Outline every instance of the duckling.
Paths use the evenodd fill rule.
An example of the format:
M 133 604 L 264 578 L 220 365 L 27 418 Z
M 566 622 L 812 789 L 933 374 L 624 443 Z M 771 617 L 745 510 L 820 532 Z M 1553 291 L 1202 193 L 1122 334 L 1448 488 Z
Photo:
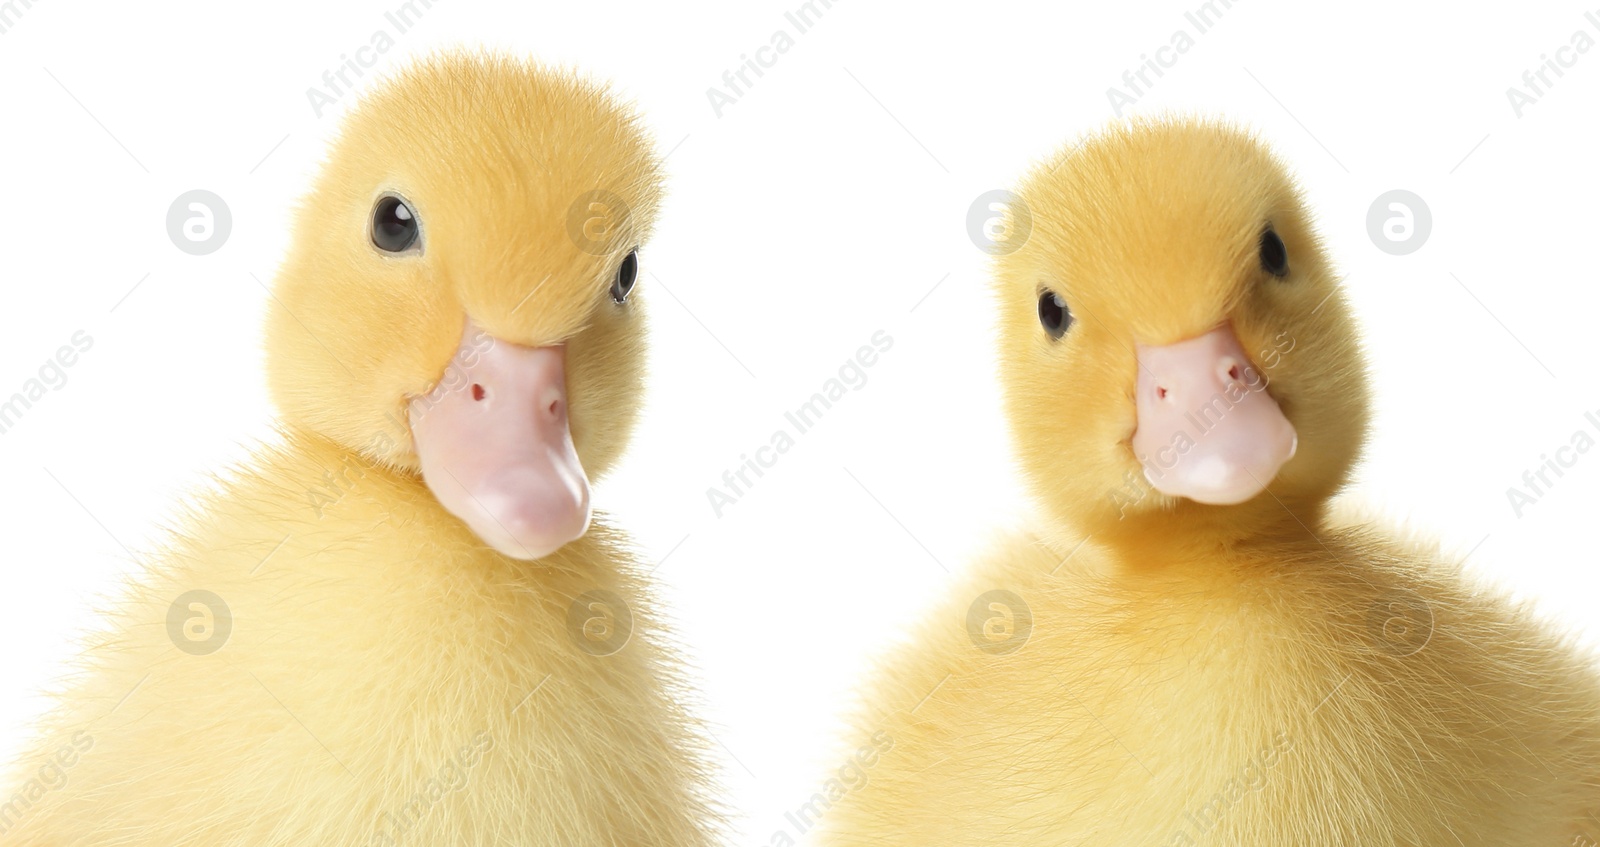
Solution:
M 1347 482 L 1368 430 L 1368 381 L 1349 307 L 1288 170 L 1255 136 L 1223 123 L 1169 117 L 1116 126 L 1045 162 L 1027 177 L 1011 214 L 1031 214 L 1032 235 L 995 265 L 1003 405 L 1036 515 L 981 556 L 966 582 L 873 677 L 851 749 L 880 751 L 862 777 L 813 803 L 827 845 L 1362 845 L 1594 845 L 1600 800 L 1600 679 L 1593 656 L 1523 606 L 1463 575 L 1459 559 L 1379 522 L 1342 520 L 1329 501 Z
M 272 287 L 265 336 L 270 392 L 281 415 L 281 441 L 263 449 L 186 515 L 111 616 L 20 766 L 22 785 L 0 812 L 9 845 L 707 845 L 721 827 L 709 790 L 709 759 L 683 701 L 684 678 L 627 535 L 591 509 L 589 482 L 617 464 L 639 409 L 646 338 L 637 249 L 649 238 L 661 196 L 662 168 L 639 118 L 598 84 L 509 57 L 444 54 L 405 69 L 352 111 L 298 217 L 291 249 Z

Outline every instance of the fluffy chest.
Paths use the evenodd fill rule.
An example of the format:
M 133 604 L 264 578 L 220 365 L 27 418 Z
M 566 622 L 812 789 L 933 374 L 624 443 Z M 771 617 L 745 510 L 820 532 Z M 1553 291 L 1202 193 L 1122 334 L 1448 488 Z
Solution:
M 1596 703 L 1573 709 L 1572 673 L 1556 642 L 1498 600 L 1466 589 L 1455 574 L 1412 565 L 1358 568 L 1345 560 L 1177 579 L 1153 575 L 1133 583 L 995 569 L 979 577 L 891 671 L 893 708 L 875 718 L 895 739 L 895 747 L 857 796 L 839 829 L 936 839 L 959 830 L 958 842 L 1105 844 L 1291 843 L 1409 845 L 1511 843 L 1534 832 L 1558 842 L 1586 773 L 1593 773 Z M 1028 564 L 1054 565 L 1024 549 Z
M 701 751 L 691 723 L 667 692 L 679 682 L 675 659 L 657 647 L 663 637 L 617 533 L 602 526 L 540 567 L 499 558 L 429 511 L 352 500 L 322 517 L 273 518 L 262 498 L 227 501 L 163 556 L 131 594 L 56 723 L 61 738 L 86 737 L 65 787 L 42 795 L 28 825 L 100 844 L 97 821 L 111 821 L 136 844 L 528 844 L 705 843 L 710 814 L 703 808 Z

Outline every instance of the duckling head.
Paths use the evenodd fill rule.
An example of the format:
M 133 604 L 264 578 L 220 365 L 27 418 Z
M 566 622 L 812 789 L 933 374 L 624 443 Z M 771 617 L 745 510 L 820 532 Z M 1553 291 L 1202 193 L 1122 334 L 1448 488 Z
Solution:
M 661 166 L 637 118 L 600 87 L 571 75 L 508 58 L 447 55 L 421 62 L 391 79 L 349 114 L 320 176 L 299 211 L 292 247 L 273 287 L 266 333 L 270 391 L 287 427 L 317 433 L 377 464 L 420 475 L 435 498 L 493 548 L 518 559 L 539 559 L 584 534 L 590 518 L 589 480 L 612 466 L 625 446 L 640 402 L 645 324 L 638 292 L 639 248 L 650 234 L 660 198 Z
M 1031 228 L 1021 246 L 997 259 L 996 288 L 1001 307 L 1001 370 L 1008 416 L 1030 486 L 1049 514 L 1082 533 L 1129 539 L 1234 540 L 1278 528 L 1304 533 L 1290 521 L 1311 518 L 1347 479 L 1365 437 L 1368 402 L 1365 372 L 1350 316 L 1300 195 L 1283 165 L 1251 135 L 1227 125 L 1176 118 L 1116 127 L 1041 165 L 1027 178 L 1010 213 L 1012 233 Z

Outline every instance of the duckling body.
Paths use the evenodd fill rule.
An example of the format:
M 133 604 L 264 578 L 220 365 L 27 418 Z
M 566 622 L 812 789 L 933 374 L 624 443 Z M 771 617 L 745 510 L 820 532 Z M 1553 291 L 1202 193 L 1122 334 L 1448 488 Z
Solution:
M 30 772 L 82 730 L 89 743 L 58 788 L 46 791 L 6 837 L 13 844 L 372 844 L 710 844 L 692 738 L 679 708 L 665 692 L 679 677 L 670 655 L 663 653 L 640 569 L 623 534 L 602 522 L 534 567 L 488 549 L 439 504 L 415 476 L 352 462 L 344 450 L 313 435 L 289 433 L 284 443 L 227 484 L 160 556 L 111 621 L 113 631 L 88 650 L 92 664 L 47 726 L 40 751 L 19 763 Z M 178 648 L 166 622 L 173 600 L 198 587 L 225 600 L 232 629 L 216 652 L 195 655 Z M 185 609 L 193 631 L 175 637 L 201 651 L 225 615 L 216 609 L 210 624 Z M 344 494 L 315 512 L 306 492 L 326 492 L 328 474 L 348 481 Z M 600 590 L 627 607 L 588 607 L 573 621 L 578 598 Z
M 700 735 L 681 702 L 684 684 L 625 534 L 590 510 L 588 480 L 607 471 L 624 449 L 640 404 L 645 311 L 634 287 L 660 195 L 660 165 L 638 119 L 597 84 L 510 58 L 444 54 L 407 69 L 354 109 L 300 212 L 292 247 L 269 297 L 265 355 L 281 436 L 199 499 L 130 587 L 66 685 L 32 752 L 19 759 L 12 803 L 0 809 L 0 833 L 9 845 L 73 845 L 708 845 L 717 826 Z
M 1591 671 L 1554 632 L 1463 582 L 1453 563 L 1392 542 L 1373 530 L 1318 527 L 1318 542 L 1294 537 L 1170 564 L 1160 574 L 1136 573 L 1090 541 L 1074 554 L 1029 535 L 1000 543 L 953 602 L 917 631 L 916 646 L 891 659 L 860 726 L 888 733 L 894 742 L 863 786 L 827 812 L 828 845 L 1310 844 L 1429 845 L 1583 844 L 1574 837 L 1593 832 L 1600 758 L 1599 692 Z M 971 600 L 999 588 L 1026 600 L 1032 632 L 1017 653 L 996 656 L 976 646 L 967 623 Z
M 1286 171 L 1248 134 L 1217 124 L 1172 119 L 1115 129 L 1039 167 L 1018 192 L 1032 218 L 1032 238 L 997 264 L 996 290 L 1001 306 L 1001 374 L 1012 431 L 1036 510 L 1029 529 L 999 541 L 903 649 L 885 659 L 868 690 L 854 742 L 884 732 L 894 741 L 862 784 L 826 811 L 824 845 L 1355 845 L 1385 847 L 1593 844 L 1600 836 L 1600 680 L 1593 657 L 1520 605 L 1464 576 L 1459 561 L 1375 523 L 1334 518 L 1330 498 L 1344 483 L 1366 433 L 1366 381 L 1348 312 Z M 1250 385 L 1215 407 L 1222 413 L 1164 458 L 1145 454 L 1140 442 L 1174 430 L 1162 403 L 1186 401 L 1182 372 Z M 1215 359 L 1192 359 L 1199 339 L 1217 339 Z

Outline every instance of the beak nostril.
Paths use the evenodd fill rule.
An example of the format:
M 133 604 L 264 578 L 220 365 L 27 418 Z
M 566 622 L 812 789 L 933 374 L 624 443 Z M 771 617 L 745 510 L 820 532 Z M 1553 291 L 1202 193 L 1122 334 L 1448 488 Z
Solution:
M 1157 386 L 1156 391 L 1158 399 L 1163 400 L 1168 396 L 1168 391 L 1165 387 Z
M 552 418 L 559 417 L 560 411 L 560 399 L 552 400 L 547 409 L 548 413 Z
M 1236 364 L 1229 368 L 1228 373 L 1229 380 L 1238 381 L 1240 378 L 1240 374 L 1238 365 Z
M 483 401 L 486 396 L 486 392 L 482 385 L 474 383 L 471 387 L 472 396 L 474 401 Z

